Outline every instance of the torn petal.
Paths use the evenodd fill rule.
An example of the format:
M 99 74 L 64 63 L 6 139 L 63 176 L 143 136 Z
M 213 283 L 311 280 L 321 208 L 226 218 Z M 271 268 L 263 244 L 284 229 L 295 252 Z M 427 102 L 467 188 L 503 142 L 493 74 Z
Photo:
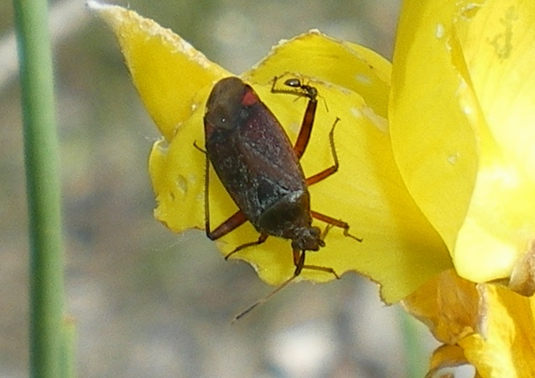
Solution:
M 214 81 L 231 74 L 216 64 L 210 61 L 201 53 L 195 49 L 187 42 L 170 30 L 162 27 L 152 20 L 142 17 L 135 12 L 118 6 L 103 4 L 92 1 L 89 6 L 110 25 L 119 43 L 133 81 L 147 110 L 166 140 L 170 141 L 178 127 L 191 116 L 196 107 L 204 106 L 203 99 L 196 96 L 201 89 L 212 85 Z

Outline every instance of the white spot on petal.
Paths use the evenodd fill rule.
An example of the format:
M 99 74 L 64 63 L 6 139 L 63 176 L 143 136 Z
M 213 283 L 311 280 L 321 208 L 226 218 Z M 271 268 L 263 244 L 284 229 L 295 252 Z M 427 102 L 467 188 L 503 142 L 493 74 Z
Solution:
M 372 81 L 370 77 L 367 75 L 361 74 L 357 74 L 355 78 L 357 81 L 361 83 L 366 85 L 370 85 Z
M 363 107 L 362 111 L 365 116 L 381 131 L 387 133 L 388 131 L 388 123 L 386 119 L 376 114 L 371 108 L 367 107 Z
M 462 105 L 462 110 L 465 115 L 469 115 L 473 114 L 473 108 L 470 106 L 466 104 L 463 107 Z
M 188 190 L 188 185 L 187 180 L 183 177 L 185 176 L 180 175 L 179 177 L 178 175 L 176 182 L 176 186 L 182 194 L 182 195 L 186 195 Z
M 356 118 L 363 118 L 363 114 L 360 109 L 355 107 L 351 107 L 350 111 L 352 115 Z
M 436 25 L 435 34 L 436 38 L 439 39 L 443 38 L 445 32 L 444 25 L 440 23 Z
M 455 165 L 457 162 L 460 156 L 460 154 L 458 151 L 454 153 L 450 155 L 449 155 L 447 159 L 448 161 L 451 165 Z

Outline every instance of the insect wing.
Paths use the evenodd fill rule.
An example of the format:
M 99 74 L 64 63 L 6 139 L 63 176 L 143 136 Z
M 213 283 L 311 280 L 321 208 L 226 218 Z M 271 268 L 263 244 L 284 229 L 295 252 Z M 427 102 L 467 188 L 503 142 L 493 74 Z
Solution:
M 239 207 L 253 224 L 265 212 L 284 197 L 296 193 L 306 192 L 306 185 L 303 173 L 288 137 L 273 114 L 260 100 L 251 87 L 245 84 L 238 78 L 225 78 L 216 84 L 208 100 L 204 122 L 207 154 L 218 176 L 228 192 Z

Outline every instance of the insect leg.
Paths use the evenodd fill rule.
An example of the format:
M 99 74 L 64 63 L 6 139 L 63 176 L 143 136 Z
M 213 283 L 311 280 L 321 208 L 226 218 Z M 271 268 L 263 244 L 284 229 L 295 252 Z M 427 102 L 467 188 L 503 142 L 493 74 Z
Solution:
M 221 224 L 214 230 L 210 231 L 209 213 L 207 213 L 206 228 L 206 236 L 212 240 L 218 239 L 231 232 L 241 225 L 247 221 L 247 219 L 242 211 L 239 210 Z M 258 245 L 264 243 L 268 236 L 268 234 L 261 233 L 257 241 L 246 243 L 239 246 L 225 256 L 225 260 L 235 253 L 243 249 L 251 246 Z
M 243 224 L 248 220 L 242 210 L 239 210 L 212 231 L 211 230 L 210 221 L 209 198 L 209 161 L 208 156 L 204 150 L 203 150 L 194 143 L 195 147 L 206 155 L 205 172 L 205 193 L 204 197 L 205 217 L 205 231 L 208 238 L 212 240 L 216 240 L 231 232 Z M 268 235 L 266 234 L 260 234 L 258 241 L 242 244 L 225 256 L 226 260 L 233 254 L 241 250 L 250 246 L 262 244 L 267 239 Z
M 268 234 L 262 233 L 261 233 L 257 241 L 246 243 L 239 246 L 225 256 L 225 260 L 227 260 L 230 256 L 239 251 L 246 248 L 264 243 L 268 237 Z
M 208 238 L 212 240 L 216 240 L 232 231 L 247 221 L 244 213 L 240 210 L 239 210 L 216 228 L 215 230 L 211 231 L 210 221 L 209 198 L 209 162 L 208 155 L 194 143 L 194 146 L 202 152 L 204 152 L 206 157 L 205 164 L 205 188 L 204 199 L 205 221 L 205 231 Z
M 216 240 L 220 238 L 234 230 L 241 225 L 247 221 L 246 217 L 241 210 L 239 210 L 235 213 L 216 228 L 212 232 L 210 229 L 209 215 L 207 216 L 206 225 L 206 236 L 212 240 Z
M 296 142 L 294 146 L 294 152 L 299 160 L 303 155 L 309 142 L 314 122 L 317 105 L 317 101 L 315 97 L 309 97 L 309 100 L 307 106 L 298 136 Z
M 338 157 L 336 151 L 334 141 L 334 132 L 336 124 L 341 120 L 337 117 L 334 123 L 329 134 L 329 138 L 332 156 L 335 163 L 330 167 L 306 179 L 307 185 L 311 185 L 321 181 L 332 175 L 338 171 L 339 165 Z
M 272 84 L 271 93 L 286 93 L 309 98 L 300 130 L 293 149 L 298 159 L 300 159 L 304 153 L 309 142 L 314 122 L 317 105 L 317 91 L 315 87 L 302 83 L 300 79 L 294 78 L 286 80 L 284 84 L 289 88 L 285 89 L 281 88 L 276 88 L 277 77 L 275 77 Z
M 294 264 L 296 267 L 293 278 L 294 277 L 298 276 L 302 271 L 304 269 L 314 270 L 326 272 L 334 275 L 338 279 L 340 278 L 338 274 L 332 268 L 320 266 L 310 265 L 305 265 L 305 251 L 302 251 L 294 249 L 293 252 Z
M 331 217 L 317 212 L 312 210 L 309 212 L 312 217 L 328 224 L 324 236 L 331 227 L 338 227 L 343 229 L 344 236 L 350 237 L 360 242 L 364 240 L 349 234 L 350 225 L 345 222 Z

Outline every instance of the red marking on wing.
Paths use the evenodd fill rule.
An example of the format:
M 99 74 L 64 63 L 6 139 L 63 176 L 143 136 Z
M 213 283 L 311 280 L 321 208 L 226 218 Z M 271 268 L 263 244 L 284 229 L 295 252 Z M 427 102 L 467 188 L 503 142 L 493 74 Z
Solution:
M 256 95 L 253 91 L 249 90 L 247 90 L 244 94 L 241 103 L 244 106 L 251 106 L 258 102 L 258 99 Z

